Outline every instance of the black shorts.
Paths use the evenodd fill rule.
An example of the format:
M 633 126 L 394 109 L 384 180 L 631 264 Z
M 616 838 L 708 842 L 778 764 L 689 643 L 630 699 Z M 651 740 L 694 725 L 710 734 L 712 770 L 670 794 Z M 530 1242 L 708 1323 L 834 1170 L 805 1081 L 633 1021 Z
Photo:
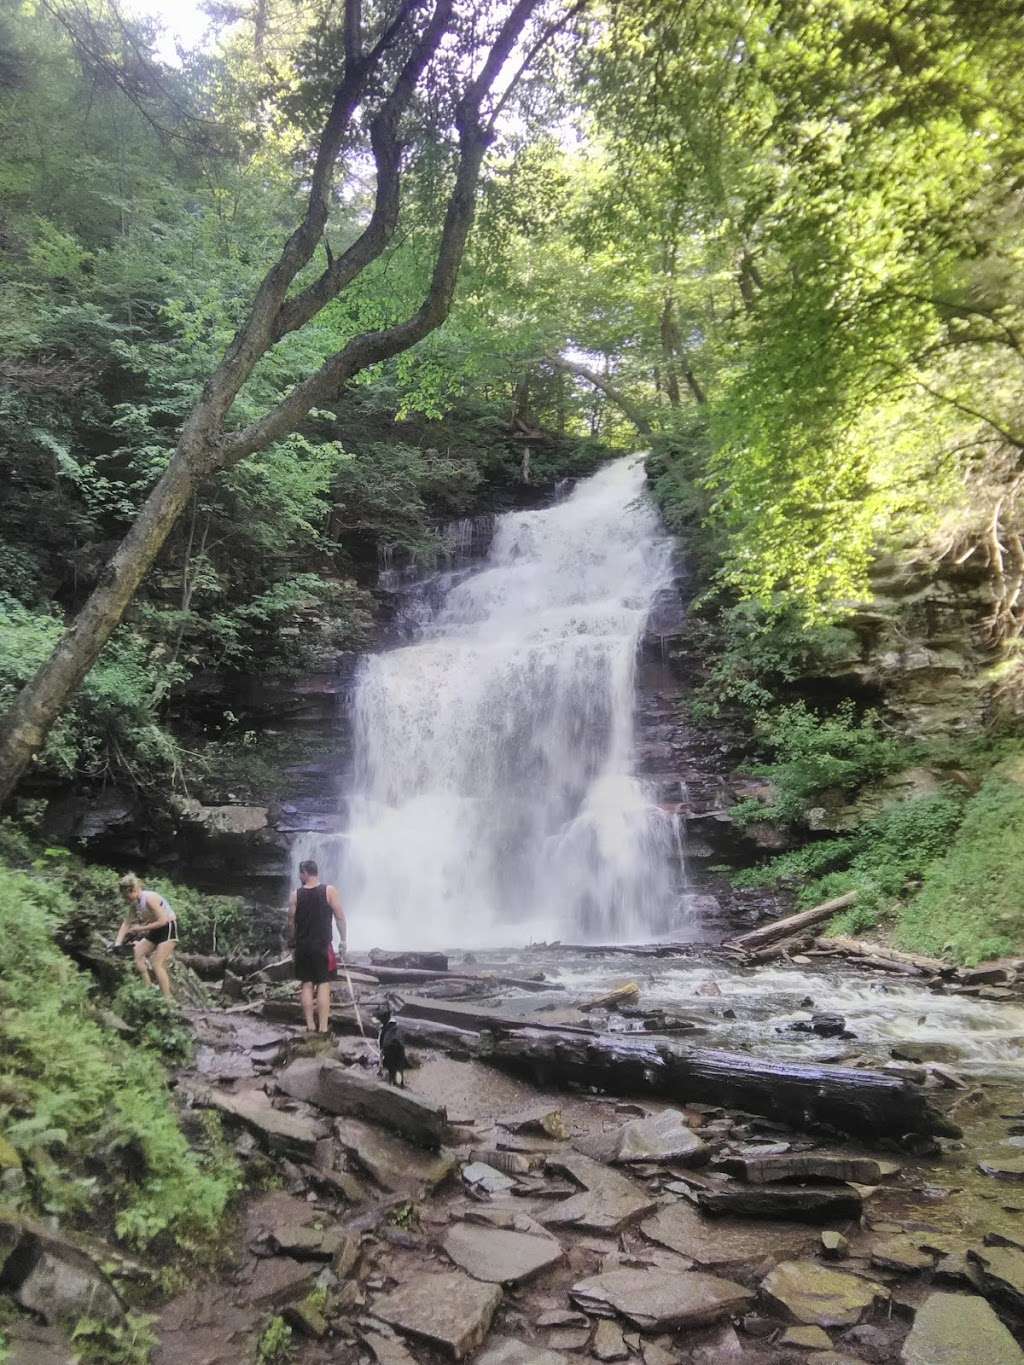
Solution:
M 178 938 L 176 920 L 168 923 L 145 933 L 143 939 L 157 945 L 170 941 L 176 942 Z
M 331 967 L 329 950 L 324 946 L 296 944 L 293 955 L 294 978 L 301 982 L 318 985 L 327 983 L 336 976 L 336 970 Z

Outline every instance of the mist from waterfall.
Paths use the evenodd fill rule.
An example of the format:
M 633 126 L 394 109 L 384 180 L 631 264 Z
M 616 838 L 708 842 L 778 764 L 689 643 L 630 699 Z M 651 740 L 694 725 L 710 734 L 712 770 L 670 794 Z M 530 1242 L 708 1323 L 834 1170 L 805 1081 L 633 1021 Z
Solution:
M 351 945 L 392 947 L 512 945 L 538 939 L 619 941 L 653 937 L 675 928 L 682 916 L 678 843 L 671 817 L 655 805 L 634 773 L 634 677 L 638 641 L 654 598 L 672 579 L 671 546 L 646 495 L 642 457 L 632 456 L 609 464 L 552 507 L 500 516 L 485 566 L 451 586 L 413 644 L 365 658 L 357 677 L 354 700 L 355 760 L 347 828 L 331 848 L 316 840 L 330 878 L 338 881 L 349 912 Z

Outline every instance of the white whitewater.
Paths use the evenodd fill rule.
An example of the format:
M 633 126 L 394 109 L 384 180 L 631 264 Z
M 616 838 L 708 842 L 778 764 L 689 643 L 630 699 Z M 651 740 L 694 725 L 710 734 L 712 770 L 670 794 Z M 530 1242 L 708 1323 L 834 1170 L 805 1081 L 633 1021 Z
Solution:
M 316 850 L 340 884 L 350 915 L 350 944 L 389 947 L 512 945 L 538 939 L 625 941 L 657 936 L 675 928 L 682 914 L 678 844 L 671 817 L 654 805 L 634 773 L 634 675 L 638 642 L 654 598 L 672 580 L 671 547 L 645 494 L 643 460 L 636 455 L 610 464 L 550 508 L 501 516 L 484 568 L 452 586 L 414 644 L 366 658 L 357 679 L 354 702 L 355 762 L 347 831 Z

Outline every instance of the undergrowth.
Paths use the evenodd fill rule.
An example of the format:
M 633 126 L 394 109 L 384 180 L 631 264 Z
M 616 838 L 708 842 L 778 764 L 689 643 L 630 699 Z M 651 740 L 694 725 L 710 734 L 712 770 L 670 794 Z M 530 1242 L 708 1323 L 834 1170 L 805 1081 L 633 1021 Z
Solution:
M 58 947 L 55 939 L 68 908 L 65 880 L 0 867 L 0 1074 L 0 1131 L 18 1155 L 24 1179 L 13 1195 L 17 1206 L 37 1215 L 54 1215 L 69 1224 L 84 1223 L 133 1246 L 194 1255 L 212 1250 L 229 1202 L 239 1183 L 238 1169 L 222 1144 L 213 1141 L 194 1151 L 179 1126 L 160 1053 L 151 1046 L 161 1006 L 143 1007 L 149 1018 L 136 1033 L 120 1033 L 94 1005 L 92 981 Z M 119 994 L 118 1005 L 131 1005 L 133 992 Z

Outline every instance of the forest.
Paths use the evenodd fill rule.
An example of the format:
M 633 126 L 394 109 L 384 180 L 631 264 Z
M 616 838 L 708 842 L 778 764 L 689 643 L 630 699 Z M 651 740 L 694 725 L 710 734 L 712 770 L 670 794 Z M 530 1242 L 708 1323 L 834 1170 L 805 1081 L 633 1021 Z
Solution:
M 116 929 L 113 860 L 130 847 L 177 903 L 194 953 L 251 956 L 270 947 L 243 888 L 191 877 L 178 835 L 187 809 L 272 806 L 297 742 L 234 700 L 308 677 L 345 676 L 391 629 L 396 605 L 380 570 L 427 576 L 451 566 L 453 526 L 546 505 L 615 459 L 642 450 L 650 493 L 681 557 L 686 623 L 657 646 L 683 677 L 674 720 L 726 756 L 729 834 L 709 851 L 708 886 L 743 906 L 771 896 L 790 909 L 857 892 L 828 931 L 961 966 L 1024 955 L 1019 853 L 1024 835 L 1024 18 L 1013 0 L 266 0 L 198 0 L 195 41 L 174 40 L 174 6 L 107 0 L 0 0 L 0 971 L 0 1360 L 4 1359 L 6 1211 L 108 1238 L 127 1282 L 133 1255 L 165 1261 L 127 1318 L 78 1313 L 70 1359 L 140 1365 L 154 1357 L 151 1303 L 182 1290 L 195 1266 L 217 1267 L 246 1172 L 211 1109 L 181 1121 L 165 1079 L 197 1046 L 183 1019 L 96 955 L 96 936 Z M 89 846 L 82 819 L 114 795 L 132 815 L 116 841 Z M 292 1329 L 263 1318 L 254 1361 L 288 1361 Z

